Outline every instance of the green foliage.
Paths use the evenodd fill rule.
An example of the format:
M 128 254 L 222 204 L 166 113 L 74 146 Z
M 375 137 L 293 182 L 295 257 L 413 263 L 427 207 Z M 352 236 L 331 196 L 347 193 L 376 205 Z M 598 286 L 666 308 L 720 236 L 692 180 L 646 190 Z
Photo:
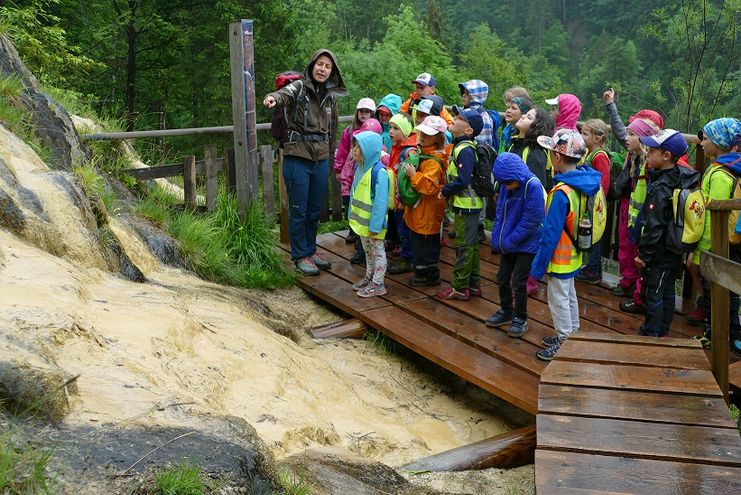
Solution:
M 370 342 L 382 353 L 391 354 L 395 354 L 398 348 L 398 344 L 386 335 L 376 330 L 370 330 L 365 333 L 363 339 Z
M 50 493 L 54 484 L 47 474 L 47 467 L 53 454 L 51 450 L 42 448 L 27 442 L 20 442 L 13 434 L 14 430 L 10 430 L 0 434 L 0 493 L 7 494 L 43 494 Z
M 108 212 L 114 212 L 117 205 L 117 198 L 114 192 L 109 189 L 105 180 L 95 169 L 92 165 L 74 166 L 72 171 L 79 179 L 82 186 L 88 197 L 101 199 Z
M 44 145 L 35 133 L 33 124 L 31 120 L 31 116 L 24 107 L 21 97 L 24 90 L 23 82 L 16 76 L 6 76 L 0 75 L 0 124 L 5 126 L 34 150 L 42 161 L 47 162 L 52 155 L 51 151 Z
M 330 233 L 348 229 L 349 227 L 347 220 L 343 220 L 339 221 L 332 221 L 320 222 L 318 226 L 317 233 L 320 234 Z
M 314 489 L 313 485 L 309 482 L 305 481 L 303 477 L 286 468 L 279 468 L 277 475 L 277 480 L 279 485 L 283 490 L 283 495 L 310 495 Z
M 168 469 L 159 471 L 155 475 L 155 489 L 151 491 L 151 495 L 204 495 L 207 485 L 203 480 L 200 468 L 194 465 L 184 463 Z

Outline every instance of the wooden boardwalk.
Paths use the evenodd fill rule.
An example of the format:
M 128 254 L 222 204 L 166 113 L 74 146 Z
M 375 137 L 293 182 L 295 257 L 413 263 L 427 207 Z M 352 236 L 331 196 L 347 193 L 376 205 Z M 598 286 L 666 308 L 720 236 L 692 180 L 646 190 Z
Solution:
M 319 235 L 317 241 L 320 253 L 333 263 L 332 269 L 316 277 L 302 277 L 298 284 L 312 294 L 387 335 L 426 358 L 533 415 L 538 410 L 538 385 L 546 364 L 535 357 L 536 350 L 541 347 L 542 336 L 553 335 L 551 316 L 547 305 L 545 284 L 541 284 L 538 294 L 528 300 L 529 332 L 521 339 L 508 338 L 505 331 L 487 328 L 482 322 L 499 308 L 499 294 L 495 282 L 499 259 L 484 242 L 481 246 L 482 297 L 465 301 L 443 301 L 434 297 L 439 287 L 417 289 L 408 285 L 411 274 L 388 275 L 386 281 L 388 293 L 385 297 L 364 299 L 356 296 L 349 285 L 364 276 L 364 268 L 348 263 L 355 246 L 345 244 L 346 231 Z M 581 331 L 615 335 L 635 335 L 643 316 L 623 313 L 618 308 L 620 300 L 603 287 L 577 283 L 581 320 Z M 451 282 L 455 252 L 449 239 L 448 246 L 442 248 L 440 265 L 443 284 Z M 699 333 L 699 329 L 687 325 L 679 316 L 673 323 L 671 336 L 685 339 Z M 617 360 L 631 357 L 612 356 Z
M 694 340 L 660 339 L 581 332 L 565 343 L 541 376 L 537 422 L 537 449 L 535 455 L 536 487 L 538 494 L 585 494 L 628 493 L 657 495 L 682 493 L 719 495 L 741 493 L 741 440 L 701 347 Z

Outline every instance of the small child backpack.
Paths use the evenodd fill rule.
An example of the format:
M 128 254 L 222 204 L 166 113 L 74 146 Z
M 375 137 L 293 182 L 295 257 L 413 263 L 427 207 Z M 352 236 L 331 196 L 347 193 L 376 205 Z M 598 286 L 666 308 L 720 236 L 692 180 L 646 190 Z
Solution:
M 393 173 L 387 170 L 388 186 L 388 190 L 387 209 L 392 210 L 395 208 L 395 193 L 396 185 L 394 180 Z M 371 191 L 372 195 L 375 195 L 375 190 L 378 174 L 381 169 L 386 168 L 382 162 L 377 162 L 373 167 L 371 174 Z
M 416 153 L 409 153 L 406 159 L 400 162 L 398 170 L 398 177 L 397 181 L 398 195 L 401 203 L 406 206 L 412 206 L 416 205 L 420 198 L 420 193 L 414 189 L 409 178 L 404 171 L 404 165 L 409 164 L 417 169 L 421 160 L 430 159 L 434 159 L 444 170 L 444 165 L 440 159 L 434 156 Z
M 487 144 L 477 144 L 476 149 L 476 160 L 471 179 L 471 185 L 476 195 L 482 198 L 491 197 L 498 191 L 496 185 L 492 180 L 492 171 L 494 162 L 498 156 L 496 149 Z
M 692 187 L 674 189 L 672 199 L 673 222 L 668 231 L 666 241 L 666 249 L 677 254 L 689 253 L 693 251 L 702 237 L 705 226 L 705 199 L 701 189 L 696 186 Z

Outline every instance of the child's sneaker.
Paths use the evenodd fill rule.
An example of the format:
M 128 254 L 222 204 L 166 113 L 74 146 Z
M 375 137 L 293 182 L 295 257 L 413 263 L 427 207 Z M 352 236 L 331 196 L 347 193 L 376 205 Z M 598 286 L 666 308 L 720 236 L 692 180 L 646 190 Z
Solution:
M 413 271 L 413 267 L 412 262 L 408 259 L 401 257 L 395 260 L 388 264 L 387 271 L 390 274 L 397 274 L 408 273 Z
M 493 315 L 485 320 L 485 324 L 490 327 L 499 327 L 512 322 L 513 316 L 511 312 L 500 309 Z
M 369 285 L 370 281 L 366 278 L 364 276 L 364 278 L 352 284 L 352 288 L 354 291 L 358 291 L 364 288 Z
M 297 270 L 298 270 L 305 275 L 310 276 L 319 275 L 320 271 L 315 264 L 311 257 L 305 257 L 296 261 L 295 263 Z
M 511 337 L 520 337 L 525 334 L 528 330 L 528 324 L 526 319 L 519 317 L 514 317 L 510 326 L 508 330 L 507 335 Z
M 536 357 L 542 360 L 547 361 L 551 361 L 555 356 L 562 344 L 560 341 L 559 341 L 545 349 L 538 350 L 536 353 Z
M 631 285 L 631 287 L 626 288 L 620 285 L 618 285 L 612 289 L 612 294 L 618 297 L 627 297 L 632 295 L 635 289 Z
M 437 297 L 441 299 L 448 300 L 458 300 L 467 301 L 470 297 L 469 289 L 463 289 L 463 291 L 459 291 L 452 286 L 441 290 L 437 293 Z
M 598 285 L 602 280 L 602 275 L 598 273 L 595 274 L 587 272 L 583 270 L 574 278 L 578 281 L 594 285 Z
M 366 298 L 378 296 L 382 296 L 388 294 L 384 284 L 379 284 L 377 285 L 371 282 L 364 287 L 357 291 L 357 295 L 360 297 Z
M 542 342 L 546 347 L 550 347 L 560 341 L 559 337 L 554 335 L 555 336 L 546 336 L 542 338 Z

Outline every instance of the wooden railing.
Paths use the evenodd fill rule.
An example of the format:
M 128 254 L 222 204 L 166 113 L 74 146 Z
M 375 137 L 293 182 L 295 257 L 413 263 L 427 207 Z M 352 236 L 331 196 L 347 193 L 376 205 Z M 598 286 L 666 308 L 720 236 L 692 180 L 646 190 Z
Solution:
M 711 282 L 711 345 L 712 367 L 713 373 L 724 395 L 728 403 L 729 336 L 730 314 L 729 290 L 741 295 L 741 264 L 729 260 L 729 211 L 741 210 L 741 199 L 720 201 L 714 200 L 708 204 L 707 209 L 710 213 L 712 229 L 711 236 L 712 241 L 711 252 L 703 252 L 701 256 L 701 275 Z

